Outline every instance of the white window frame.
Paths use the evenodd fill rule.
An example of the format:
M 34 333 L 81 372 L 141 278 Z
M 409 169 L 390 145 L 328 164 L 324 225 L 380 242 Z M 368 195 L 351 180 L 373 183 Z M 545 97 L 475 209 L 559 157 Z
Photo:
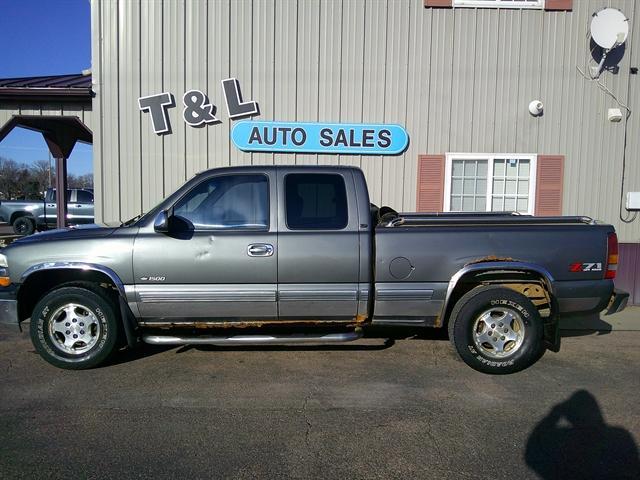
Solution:
M 537 154 L 505 153 L 445 153 L 445 177 L 443 207 L 444 212 L 449 212 L 451 207 L 452 162 L 454 160 L 487 160 L 487 187 L 485 207 L 485 212 L 491 212 L 493 192 L 493 180 L 494 160 L 514 158 L 530 161 L 528 203 L 528 210 L 525 214 L 534 215 L 535 209 L 535 195 L 537 183 Z
M 511 1 L 505 0 L 491 0 L 492 3 L 486 0 L 453 0 L 452 5 L 455 7 L 465 7 L 488 8 L 501 8 L 524 9 L 544 9 L 545 5 L 545 0 L 538 0 L 535 2 L 520 0 Z

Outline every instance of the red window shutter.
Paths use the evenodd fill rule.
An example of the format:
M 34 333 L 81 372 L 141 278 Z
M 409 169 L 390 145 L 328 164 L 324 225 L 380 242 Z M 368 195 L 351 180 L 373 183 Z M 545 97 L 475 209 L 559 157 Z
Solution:
M 564 165 L 564 156 L 560 155 L 539 155 L 537 159 L 536 189 L 535 210 L 535 215 L 540 216 L 558 216 L 562 214 L 563 181 Z
M 416 211 L 427 212 L 442 212 L 443 208 L 444 185 L 445 173 L 445 154 L 438 155 L 420 155 L 418 161 L 418 165 L 417 206 Z
M 572 6 L 573 0 L 545 0 L 545 10 L 551 11 L 566 10 L 572 10 Z
M 424 6 L 427 7 L 438 7 L 451 8 L 453 0 L 424 0 Z

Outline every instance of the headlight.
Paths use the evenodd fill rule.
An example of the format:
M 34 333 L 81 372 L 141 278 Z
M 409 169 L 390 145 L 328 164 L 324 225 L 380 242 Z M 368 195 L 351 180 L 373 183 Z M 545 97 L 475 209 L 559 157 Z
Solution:
M 0 254 L 0 287 L 8 287 L 11 283 L 8 267 L 7 259 L 5 255 Z

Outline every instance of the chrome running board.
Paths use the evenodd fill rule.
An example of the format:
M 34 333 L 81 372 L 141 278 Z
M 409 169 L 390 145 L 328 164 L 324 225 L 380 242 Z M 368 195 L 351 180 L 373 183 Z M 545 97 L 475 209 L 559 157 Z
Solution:
M 224 346 L 235 345 L 273 345 L 331 343 L 341 343 L 353 341 L 362 337 L 362 332 L 359 330 L 351 332 L 316 335 L 307 334 L 301 335 L 238 335 L 225 337 L 205 336 L 175 336 L 153 335 L 144 335 L 141 339 L 146 343 L 157 345 L 196 345 L 200 344 Z

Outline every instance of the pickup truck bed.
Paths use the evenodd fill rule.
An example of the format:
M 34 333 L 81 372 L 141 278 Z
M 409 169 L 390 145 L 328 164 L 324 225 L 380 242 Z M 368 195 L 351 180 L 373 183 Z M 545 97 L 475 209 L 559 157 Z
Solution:
M 371 205 L 363 172 L 357 168 L 334 166 L 250 166 L 209 170 L 198 175 L 148 213 L 117 228 L 79 228 L 38 234 L 15 242 L 0 254 L 0 319 L 16 322 L 30 317 L 33 343 L 47 361 L 64 368 L 87 368 L 101 363 L 115 349 L 114 331 L 120 331 L 131 347 L 139 340 L 167 344 L 208 343 L 212 344 L 330 342 L 356 339 L 368 325 L 446 327 L 461 358 L 475 369 L 491 373 L 510 373 L 527 367 L 540 357 L 545 348 L 559 350 L 558 322 L 562 316 L 623 309 L 628 295 L 614 291 L 613 279 L 617 262 L 617 242 L 613 227 L 582 217 L 532 217 L 503 213 L 404 214 Z M 91 324 L 92 330 L 79 329 L 73 319 Z

